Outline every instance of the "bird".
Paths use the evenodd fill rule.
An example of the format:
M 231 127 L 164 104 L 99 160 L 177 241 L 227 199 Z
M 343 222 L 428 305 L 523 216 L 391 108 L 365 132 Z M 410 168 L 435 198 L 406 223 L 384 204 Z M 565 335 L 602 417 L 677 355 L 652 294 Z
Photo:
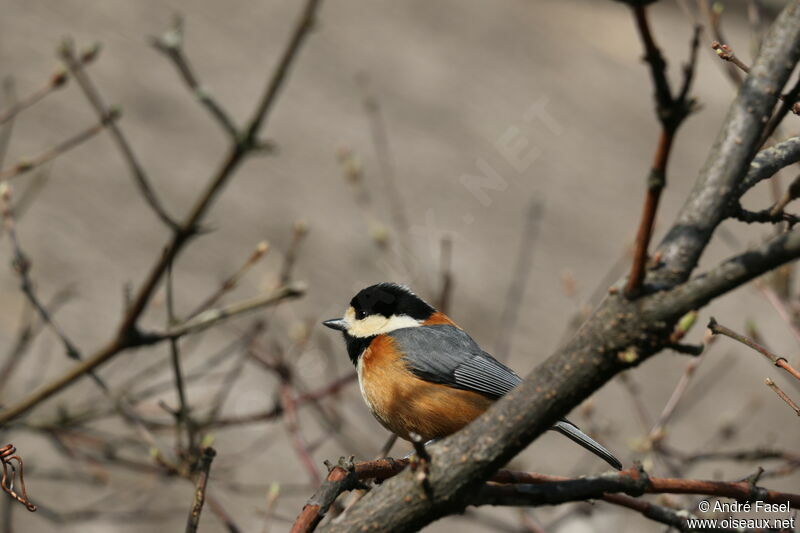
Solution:
M 519 385 L 523 381 L 514 371 L 481 349 L 477 342 L 443 312 L 437 310 L 405 286 L 396 283 L 384 282 L 364 288 L 353 297 L 343 317 L 323 321 L 323 325 L 342 332 L 349 357 L 356 368 L 361 393 L 371 413 L 386 429 L 406 440 L 436 441 L 458 431 L 484 412 L 497 400 Z M 622 468 L 620 461 L 604 447 L 584 433 L 572 422 L 562 417 L 551 429 L 565 436 L 596 455 L 618 470 Z

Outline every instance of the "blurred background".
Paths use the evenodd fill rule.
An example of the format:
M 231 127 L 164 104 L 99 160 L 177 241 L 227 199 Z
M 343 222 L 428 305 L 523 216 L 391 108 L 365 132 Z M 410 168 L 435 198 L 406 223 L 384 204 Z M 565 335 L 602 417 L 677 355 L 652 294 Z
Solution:
M 357 2 L 326 1 L 262 135 L 276 144 L 275 154 L 252 157 L 240 168 L 205 220 L 208 231 L 190 244 L 174 265 L 174 296 L 177 316 L 186 315 L 243 265 L 262 240 L 270 247 L 222 302 L 235 302 L 277 287 L 285 269 L 309 287 L 303 298 L 230 321 L 180 343 L 189 403 L 198 416 L 219 405 L 218 419 L 234 422 L 200 428 L 201 436 L 217 450 L 208 488 L 217 508 L 204 510 L 200 531 L 226 531 L 225 514 L 243 531 L 285 531 L 313 490 L 313 471 L 296 450 L 300 441 L 323 476 L 322 460 L 351 455 L 364 460 L 377 456 L 389 436 L 368 412 L 349 376 L 353 371 L 340 338 L 318 322 L 341 314 L 355 291 L 386 279 L 406 283 L 430 301 L 439 301 L 444 278 L 451 279 L 447 312 L 485 348 L 525 375 L 567 338 L 605 289 L 627 270 L 657 133 L 650 77 L 629 9 L 618 2 L 555 0 Z M 184 51 L 202 83 L 240 125 L 249 118 L 298 16 L 299 2 L 4 0 L 0 28 L 0 75 L 12 78 L 19 98 L 42 87 L 60 67 L 56 49 L 69 36 L 79 49 L 101 42 L 102 52 L 86 69 L 107 102 L 121 107 L 120 126 L 170 214 L 182 219 L 219 165 L 230 142 L 150 40 L 168 30 L 176 13 L 184 16 Z M 107 131 L 13 181 L 15 199 L 30 190 L 15 227 L 42 301 L 56 303 L 55 322 L 86 355 L 112 338 L 123 312 L 125 287 L 137 288 L 171 236 L 133 185 L 129 168 Z M 608 384 L 569 417 L 628 463 L 640 459 L 653 475 L 740 480 L 764 466 L 769 488 L 797 489 L 800 461 L 688 461 L 694 453 L 739 450 L 790 450 L 800 437 L 796 416 L 762 382 L 769 376 L 796 397 L 798 390 L 761 356 L 724 338 L 706 350 L 659 441 L 657 454 L 649 434 L 691 361 L 667 352 Z M 28 493 L 41 510 L 32 514 L 7 498 L 0 498 L 4 532 L 174 531 L 183 527 L 193 495 L 194 484 L 161 468 L 138 431 L 115 415 L 113 402 L 87 377 L 2 431 L 1 444 L 13 442 L 25 461 Z M 701 40 L 694 94 L 703 108 L 679 129 L 655 233 L 657 242 L 691 188 L 736 89 L 711 49 L 708 31 Z M 534 510 L 480 509 L 439 521 L 427 530 L 500 531 L 661 531 L 664 527 L 608 505 L 575 504 Z M 128 398 L 164 449 L 175 452 L 172 417 L 163 405 L 176 406 L 167 344 L 122 353 L 98 371 L 114 392 Z M 97 122 L 97 116 L 72 80 L 14 121 L 4 168 L 29 160 Z M 769 283 L 741 289 L 703 309 L 687 340 L 700 343 L 709 315 L 739 331 L 749 330 L 796 364 L 797 339 L 771 303 Z M 41 328 L 0 390 L 0 404 L 13 404 L 73 366 L 51 328 Z M 607 465 L 556 435 L 547 434 L 516 459 L 511 467 L 566 476 L 602 472 Z M 13 249 L 5 234 L 0 249 L 0 363 L 6 360 L 32 313 L 11 264 Z M 651 21 L 675 85 L 688 54 L 695 8 L 664 0 L 651 8 Z M 343 377 L 341 390 L 299 407 L 296 423 L 283 417 L 235 423 L 276 406 L 280 377 L 263 360 L 287 364 L 296 378 L 293 393 L 314 392 Z M 704 268 L 764 237 L 771 229 L 727 222 L 702 259 Z M 755 23 L 743 3 L 726 2 L 721 24 L 728 42 L 749 65 Z M 154 329 L 165 326 L 165 293 L 159 290 L 141 324 Z M 766 183 L 747 196 L 747 207 L 763 209 L 773 202 Z M 699 497 L 656 498 L 662 504 L 691 508 Z M 781 136 L 797 135 L 798 118 L 789 116 Z M 389 455 L 404 456 L 410 447 L 399 441 Z M 761 16 L 775 16 L 768 3 Z

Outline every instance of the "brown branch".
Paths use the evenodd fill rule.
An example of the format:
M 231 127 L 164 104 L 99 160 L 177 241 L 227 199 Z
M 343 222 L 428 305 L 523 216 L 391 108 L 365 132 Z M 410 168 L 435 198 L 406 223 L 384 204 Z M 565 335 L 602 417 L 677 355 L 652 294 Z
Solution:
M 304 222 L 296 222 L 293 227 L 292 238 L 284 258 L 280 271 L 279 278 L 279 282 L 284 285 L 290 283 L 292 276 L 293 270 L 299 255 L 300 248 L 307 235 L 309 230 L 308 225 Z
M 2 465 L 2 478 L 0 481 L 0 488 L 15 500 L 22 504 L 31 512 L 35 512 L 38 508 L 28 498 L 24 478 L 24 467 L 22 458 L 16 454 L 16 449 L 13 445 L 9 444 L 0 448 L 0 465 Z M 12 471 L 9 476 L 9 469 Z M 13 462 L 17 462 L 15 467 Z M 16 484 L 18 488 L 14 488 Z
M 798 80 L 795 85 L 788 93 L 779 95 L 782 104 L 779 109 L 771 118 L 763 132 L 761 142 L 762 146 L 772 135 L 780 123 L 790 111 L 796 115 L 800 115 L 800 102 L 797 102 L 800 92 L 800 80 Z M 712 42 L 711 47 L 720 58 L 734 65 L 745 73 L 750 73 L 750 68 L 737 57 L 730 46 L 715 40 Z
M 234 289 L 247 272 L 269 251 L 269 244 L 265 241 L 261 241 L 256 247 L 244 263 L 240 267 L 237 271 L 232 274 L 223 281 L 219 288 L 194 309 L 195 310 L 188 314 L 187 319 L 193 318 L 216 303 L 227 293 Z
M 736 332 L 720 324 L 719 325 L 712 316 L 707 327 L 715 335 L 720 334 L 733 339 L 745 345 L 762 354 L 776 366 L 781 368 L 800 381 L 800 371 L 792 367 L 789 363 L 786 358 L 775 354 L 752 339 Z
M 206 492 L 211 464 L 217 452 L 211 447 L 207 447 L 203 449 L 199 462 L 199 474 L 197 480 L 193 503 L 187 520 L 186 533 L 195 533 L 198 527 L 201 513 L 206 497 Z
M 761 119 L 773 109 L 779 89 L 783 87 L 800 58 L 800 0 L 791 0 L 772 26 L 762 46 L 761 52 L 732 105 L 702 172 L 659 249 L 664 266 L 649 274 L 658 289 L 632 301 L 610 293 L 570 341 L 537 366 L 523 382 L 463 429 L 431 447 L 430 481 L 433 497 L 423 498 L 412 475 L 404 472 L 372 489 L 338 521 L 325 525 L 326 532 L 351 531 L 366 524 L 379 523 L 381 527 L 397 531 L 415 531 L 441 517 L 461 511 L 479 486 L 571 409 L 620 372 L 650 358 L 668 343 L 676 322 L 689 311 L 699 309 L 717 297 L 770 270 L 800 256 L 800 234 L 797 230 L 783 235 L 692 280 L 688 281 L 718 224 L 725 218 L 725 210 L 747 174 L 765 124 Z
M 143 334 L 141 342 L 149 344 L 166 339 L 176 339 L 189 334 L 200 332 L 228 319 L 280 303 L 284 301 L 297 298 L 305 294 L 305 284 L 297 282 L 241 302 L 237 302 L 223 307 L 204 311 L 183 323 L 174 325 L 164 332 L 148 333 Z
M 183 51 L 183 18 L 177 14 L 174 19 L 172 28 L 160 36 L 152 38 L 151 42 L 155 49 L 161 52 L 171 61 L 194 96 L 209 112 L 212 116 L 235 142 L 239 134 L 238 128 L 225 110 L 213 97 L 207 88 L 202 86 Z
M 682 86 L 677 96 L 673 97 L 666 74 L 666 64 L 653 38 L 647 16 L 646 5 L 634 5 L 633 11 L 641 39 L 645 49 L 645 59 L 649 63 L 655 89 L 656 112 L 662 127 L 650 172 L 647 181 L 647 190 L 636 238 L 632 265 L 625 288 L 626 297 L 633 298 L 639 295 L 646 273 L 649 246 L 651 241 L 661 194 L 666 185 L 667 165 L 676 131 L 682 123 L 696 107 L 694 99 L 689 96 L 697 61 L 697 53 L 701 28 L 696 25 L 690 47 L 690 60 L 685 66 Z
M 144 170 L 135 155 L 127 139 L 123 134 L 121 128 L 113 121 L 109 126 L 109 131 L 114 141 L 117 145 L 131 170 L 135 181 L 140 191 L 150 206 L 157 215 L 168 227 L 177 232 L 179 228 L 178 224 L 169 216 L 156 195 Z M 93 83 L 76 54 L 72 42 L 68 39 L 63 41 L 59 51 L 61 57 L 70 73 L 80 87 L 101 121 L 112 113 L 112 109 L 108 108 L 98 90 Z
M 590 499 L 598 499 L 634 510 L 649 518 L 674 526 L 683 531 L 687 530 L 685 517 L 669 509 L 626 495 L 612 493 L 619 492 L 636 495 L 647 494 L 693 494 L 732 498 L 743 501 L 757 500 L 773 503 L 790 503 L 793 508 L 800 508 L 800 495 L 769 490 L 753 485 L 750 481 L 731 482 L 649 477 L 642 469 L 632 468 L 626 470 L 577 479 L 534 473 L 499 470 L 490 480 L 496 485 L 482 485 L 469 501 L 469 505 L 532 505 L 555 504 Z M 382 459 L 358 463 L 341 458 L 337 466 L 332 466 L 325 481 L 308 501 L 294 523 L 291 533 L 303 533 L 313 531 L 341 493 L 361 487 L 361 483 L 367 480 L 384 481 L 401 473 L 410 462 L 406 460 Z
M 299 21 L 295 27 L 289 42 L 261 100 L 258 105 L 244 136 L 234 145 L 182 224 L 149 272 L 144 282 L 128 307 L 115 337 L 105 346 L 84 361 L 18 403 L 0 412 L 0 426 L 28 411 L 37 405 L 75 382 L 83 376 L 123 351 L 142 345 L 143 339 L 138 329 L 138 321 L 148 305 L 166 270 L 193 235 L 207 211 L 247 155 L 257 148 L 257 138 L 262 125 L 273 106 L 301 46 L 311 28 L 320 0 L 307 0 Z
M 289 379 L 283 378 L 280 388 L 280 396 L 284 422 L 288 433 L 295 453 L 306 471 L 310 481 L 313 486 L 318 486 L 321 480 L 320 475 L 314 460 L 309 446 L 300 429 L 297 413 L 297 406 L 294 397 L 293 387 Z
M 108 114 L 103 116 L 98 123 L 88 128 L 65 140 L 31 159 L 20 161 L 15 165 L 0 171 L 0 181 L 10 180 L 41 166 L 90 139 L 108 127 L 112 126 L 120 116 L 119 110 L 111 109 Z
M 17 114 L 34 105 L 50 94 L 65 86 L 69 79 L 69 74 L 63 70 L 57 70 L 43 86 L 32 93 L 11 105 L 0 113 L 0 124 L 3 124 L 14 118 Z M 96 59 L 100 51 L 100 46 L 96 44 L 82 52 L 78 59 L 82 66 L 87 65 Z
M 178 399 L 178 407 L 174 414 L 175 418 L 176 442 L 179 454 L 182 447 L 182 436 L 181 432 L 185 427 L 187 438 L 186 450 L 190 455 L 194 453 L 195 441 L 195 424 L 191 417 L 181 362 L 181 356 L 178 338 L 170 338 L 169 342 L 170 350 L 170 360 L 172 367 L 175 388 Z M 169 264 L 166 275 L 166 295 L 167 327 L 171 327 L 175 321 L 173 279 L 172 265 Z
M 800 417 L 800 407 L 770 378 L 766 378 L 765 383 L 768 386 L 775 392 L 777 396 L 781 399 Z
M 642 285 L 645 276 L 649 245 L 651 240 L 661 193 L 665 185 L 666 167 L 674 136 L 670 131 L 662 129 L 648 180 L 648 187 L 636 239 L 632 264 L 625 290 L 626 295 L 630 297 L 636 296 Z
M 746 74 L 750 74 L 750 67 L 745 64 L 738 58 L 730 47 L 715 40 L 711 42 L 711 47 L 721 59 L 730 62 L 741 70 Z

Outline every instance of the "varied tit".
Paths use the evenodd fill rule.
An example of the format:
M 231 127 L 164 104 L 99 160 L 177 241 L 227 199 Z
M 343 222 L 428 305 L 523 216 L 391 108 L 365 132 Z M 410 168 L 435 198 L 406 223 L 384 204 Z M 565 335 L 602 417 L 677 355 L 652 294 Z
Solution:
M 342 331 L 349 356 L 356 367 L 362 395 L 374 416 L 390 431 L 407 440 L 413 432 L 427 441 L 438 439 L 456 432 L 484 412 L 494 402 L 523 381 L 516 373 L 481 349 L 475 341 L 446 315 L 436 310 L 405 287 L 392 283 L 381 283 L 364 289 L 353 298 L 343 318 L 324 321 L 324 326 Z M 622 464 L 607 450 L 566 419 L 561 419 L 552 428 L 595 454 L 618 470 Z

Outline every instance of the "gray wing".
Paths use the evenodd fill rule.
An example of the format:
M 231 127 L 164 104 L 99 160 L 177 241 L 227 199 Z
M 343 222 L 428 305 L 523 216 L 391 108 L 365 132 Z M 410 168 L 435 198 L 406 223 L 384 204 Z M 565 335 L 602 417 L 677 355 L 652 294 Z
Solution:
M 506 394 L 523 380 L 509 368 L 482 350 L 472 338 L 462 330 L 450 325 L 433 325 L 399 329 L 387 334 L 395 340 L 398 349 L 404 354 L 404 358 L 410 370 L 422 379 L 460 389 L 481 393 L 493 398 L 498 398 Z M 605 448 L 582 432 L 574 424 L 563 418 L 552 428 L 602 458 L 616 469 L 621 469 L 621 463 Z
M 421 379 L 483 394 L 495 398 L 503 396 L 523 380 L 509 368 L 482 350 L 470 336 L 459 328 L 449 325 L 432 325 L 399 329 L 387 334 L 394 339 L 397 347 L 404 355 L 405 360 L 410 370 Z

